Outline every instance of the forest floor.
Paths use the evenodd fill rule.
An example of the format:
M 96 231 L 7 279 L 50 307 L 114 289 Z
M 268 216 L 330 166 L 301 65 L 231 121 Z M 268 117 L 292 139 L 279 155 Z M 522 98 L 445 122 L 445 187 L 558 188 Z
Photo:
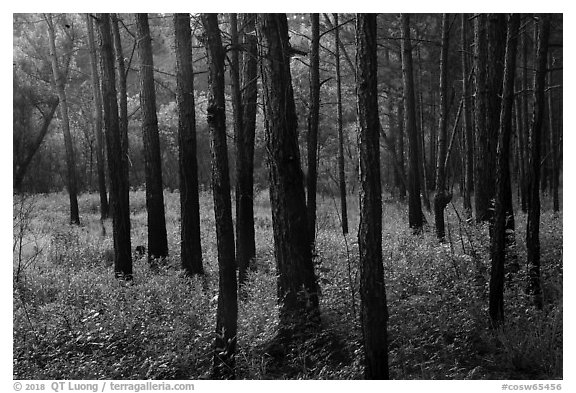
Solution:
M 179 194 L 165 193 L 166 217 L 170 255 L 165 266 L 152 270 L 145 259 L 134 257 L 134 282 L 130 284 L 114 279 L 111 220 L 104 222 L 105 234 L 100 222 L 98 194 L 84 194 L 79 199 L 82 226 L 68 226 L 68 196 L 62 193 L 14 199 L 13 374 L 14 379 L 193 379 L 210 377 L 218 284 L 215 228 L 211 194 L 201 194 L 202 243 L 206 280 L 183 278 L 179 268 Z M 383 247 L 389 314 L 389 357 L 392 379 L 562 379 L 563 318 L 562 213 L 554 215 L 544 203 L 541 224 L 543 311 L 536 311 L 524 290 L 526 281 L 525 214 L 516 211 L 516 252 L 520 268 L 505 285 L 506 324 L 501 330 L 488 328 L 487 295 L 490 269 L 488 227 L 464 223 L 461 205 L 450 205 L 447 210 L 447 242 L 439 244 L 430 226 L 422 235 L 413 235 L 407 228 L 406 205 L 393 202 L 384 204 Z M 357 198 L 349 197 L 350 235 L 342 236 L 336 201 L 328 196 L 318 196 L 318 217 L 316 270 L 321 288 L 322 331 L 278 357 L 272 349 L 278 321 L 272 227 L 268 193 L 262 192 L 255 197 L 256 267 L 245 289 L 248 296 L 239 302 L 237 377 L 245 379 L 362 379 L 362 355 L 358 291 Z M 132 249 L 146 244 L 146 212 L 144 191 L 131 192 Z M 429 224 L 434 218 L 426 213 Z

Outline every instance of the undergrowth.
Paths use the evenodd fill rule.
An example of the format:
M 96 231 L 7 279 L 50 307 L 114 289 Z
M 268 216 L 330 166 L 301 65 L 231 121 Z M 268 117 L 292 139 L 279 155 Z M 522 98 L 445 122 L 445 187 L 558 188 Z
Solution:
M 15 379 L 183 379 L 210 378 L 218 283 L 214 218 L 210 194 L 201 194 L 202 245 L 206 278 L 185 278 L 179 270 L 179 205 L 177 193 L 165 193 L 170 255 L 165 265 L 153 272 L 143 259 L 134 259 L 134 282 L 129 284 L 114 279 L 111 221 L 99 222 L 98 196 L 86 194 L 79 198 L 82 226 L 69 226 L 66 195 L 54 194 L 29 198 L 14 197 L 13 373 Z M 543 311 L 534 310 L 524 290 L 526 279 L 524 232 L 526 216 L 517 212 L 516 254 L 521 267 L 506 283 L 505 303 L 506 323 L 500 330 L 489 330 L 487 311 L 489 263 L 487 228 L 464 222 L 457 206 L 447 208 L 447 241 L 440 245 L 430 229 L 414 236 L 406 227 L 406 206 L 393 202 L 384 204 L 383 247 L 389 314 L 389 360 L 392 379 L 562 379 L 562 284 L 562 216 L 543 211 L 541 228 Z M 341 235 L 338 216 L 331 197 L 318 197 L 318 227 L 315 262 L 321 290 L 322 329 L 287 350 L 273 347 L 278 322 L 275 269 L 269 199 L 265 191 L 255 196 L 256 270 L 250 273 L 239 307 L 237 377 L 248 379 L 361 379 L 363 366 L 359 313 L 358 241 L 355 234 Z M 144 191 L 131 192 L 132 247 L 146 244 L 146 215 Z M 358 209 L 350 199 L 350 228 L 358 228 Z

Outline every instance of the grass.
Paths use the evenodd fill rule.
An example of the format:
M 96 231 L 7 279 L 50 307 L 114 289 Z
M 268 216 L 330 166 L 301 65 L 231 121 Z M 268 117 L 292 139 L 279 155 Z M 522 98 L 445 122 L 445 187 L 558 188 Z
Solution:
M 98 196 L 86 194 L 79 198 L 82 226 L 68 226 L 67 195 L 51 194 L 26 199 L 23 203 L 33 210 L 18 209 L 19 197 L 15 196 L 14 215 L 13 364 L 14 379 L 169 379 L 206 378 L 210 377 L 217 297 L 217 266 L 214 221 L 211 194 L 201 194 L 202 243 L 206 280 L 185 278 L 179 270 L 179 194 L 165 193 L 166 217 L 170 254 L 167 265 L 153 272 L 142 259 L 134 261 L 134 284 L 127 285 L 114 279 L 112 270 L 113 258 L 110 221 L 105 222 L 105 234 L 99 220 Z M 383 247 L 389 314 L 389 345 L 391 378 L 400 379 L 554 379 L 563 377 L 562 286 L 562 216 L 543 211 L 541 231 L 544 310 L 536 312 L 524 292 L 525 273 L 525 214 L 517 213 L 517 255 L 522 269 L 506 284 L 506 325 L 498 331 L 488 329 L 487 300 L 489 265 L 487 228 L 460 222 L 452 205 L 446 210 L 448 242 L 439 245 L 431 229 L 416 237 L 407 230 L 405 205 L 392 202 L 384 204 Z M 350 235 L 344 237 L 339 230 L 339 218 L 333 198 L 319 196 L 316 269 L 321 288 L 322 332 L 295 347 L 278 363 L 271 347 L 277 328 L 276 284 L 270 207 L 266 191 L 255 196 L 256 272 L 250 274 L 245 298 L 239 303 L 237 377 L 249 379 L 362 379 L 362 358 L 358 287 L 357 198 L 349 198 Z M 132 247 L 146 244 L 146 216 L 144 191 L 131 192 Z

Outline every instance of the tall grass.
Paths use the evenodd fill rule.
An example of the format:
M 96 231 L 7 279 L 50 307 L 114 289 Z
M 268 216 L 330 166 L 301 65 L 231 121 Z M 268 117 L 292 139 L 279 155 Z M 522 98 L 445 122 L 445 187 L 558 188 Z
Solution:
M 105 233 L 99 221 L 98 195 L 85 194 L 79 197 L 82 226 L 68 226 L 67 198 L 62 194 L 39 195 L 34 201 L 34 213 L 28 219 L 25 236 L 36 240 L 39 252 L 33 263 L 19 265 L 18 249 L 14 249 L 13 331 L 14 339 L 14 379 L 165 379 L 206 378 L 210 373 L 218 284 L 214 217 L 211 194 L 201 194 L 202 247 L 206 276 L 203 280 L 186 278 L 180 272 L 179 194 L 165 193 L 165 200 L 170 253 L 166 265 L 153 272 L 142 259 L 134 259 L 134 281 L 131 285 L 114 279 L 111 222 L 104 222 Z M 542 217 L 542 277 L 546 309 L 536 312 L 524 292 L 525 272 L 524 216 L 517 215 L 517 254 L 522 268 L 506 285 L 506 325 L 495 332 L 488 328 L 487 293 L 489 266 L 487 228 L 459 221 L 454 207 L 447 210 L 447 243 L 439 244 L 431 230 L 415 237 L 407 229 L 405 205 L 393 202 L 383 204 L 383 248 L 389 312 L 389 341 L 391 376 L 396 379 L 497 378 L 562 378 L 562 218 L 545 212 Z M 245 290 L 247 297 L 239 302 L 237 377 L 253 379 L 274 378 L 362 378 L 362 360 L 358 289 L 357 198 L 349 198 L 350 235 L 341 235 L 337 205 L 330 196 L 318 196 L 318 227 L 315 264 L 321 290 L 322 331 L 279 357 L 273 346 L 278 321 L 275 268 L 269 198 L 266 191 L 255 194 L 256 270 L 250 274 Z M 131 192 L 132 245 L 146 245 L 146 212 L 144 191 Z

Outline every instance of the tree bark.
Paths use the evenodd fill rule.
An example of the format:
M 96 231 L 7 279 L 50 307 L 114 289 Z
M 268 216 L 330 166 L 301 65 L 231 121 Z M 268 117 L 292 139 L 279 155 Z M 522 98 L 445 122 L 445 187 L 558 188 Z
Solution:
M 483 213 L 486 221 L 493 222 L 494 209 L 492 201 L 494 200 L 495 190 L 496 155 L 502 92 L 502 85 L 504 66 L 506 35 L 506 19 L 505 14 L 488 14 L 487 29 L 488 41 L 487 82 L 487 111 L 486 120 L 487 132 L 486 137 L 483 141 L 486 153 L 482 158 L 484 161 L 484 167 L 485 185 L 487 188 L 480 196 L 486 198 L 482 203 L 489 208 Z M 513 217 L 513 212 L 511 206 L 511 192 L 510 197 L 506 199 L 508 214 L 509 217 Z M 509 175 L 505 180 L 510 182 Z M 511 188 L 510 183 L 505 187 Z
M 187 275 L 204 274 L 202 256 L 200 222 L 196 137 L 196 129 L 192 51 L 190 20 L 190 14 L 174 14 L 176 69 L 178 120 L 179 164 L 179 178 L 181 221 L 181 265 Z
M 80 224 L 77 194 L 77 190 L 76 169 L 74 147 L 70 130 L 70 124 L 68 112 L 68 105 L 65 87 L 66 82 L 61 72 L 56 51 L 55 40 L 55 30 L 51 14 L 44 15 L 48 28 L 50 56 L 53 76 L 53 81 L 55 89 L 59 98 L 59 107 L 62 124 L 62 129 L 64 137 L 66 155 L 67 175 L 67 182 L 69 195 L 70 209 L 70 223 L 78 225 Z
M 121 139 L 122 144 L 127 147 L 124 148 L 128 153 L 128 123 L 127 100 L 127 75 L 125 69 L 125 63 L 121 40 L 117 15 L 113 13 L 111 14 L 112 32 L 113 36 L 117 68 L 117 84 L 119 104 L 119 120 Z M 125 166 L 126 176 L 129 180 L 129 167 Z
M 348 223 L 347 204 L 346 185 L 345 168 L 344 151 L 343 119 L 342 100 L 341 75 L 340 62 L 340 30 L 339 26 L 338 13 L 333 13 L 334 23 L 337 27 L 334 29 L 335 41 L 335 55 L 336 77 L 337 111 L 338 145 L 338 161 L 339 187 L 341 211 L 341 222 L 343 235 L 348 233 Z
M 401 42 L 402 52 L 402 67 L 404 91 L 405 122 L 409 140 L 409 164 L 408 168 L 409 198 L 409 227 L 417 233 L 421 231 L 423 226 L 423 215 L 421 206 L 420 195 L 419 168 L 419 149 L 418 132 L 416 124 L 416 117 L 415 100 L 413 76 L 412 53 L 412 47 L 410 39 L 410 23 L 408 14 L 401 14 L 402 32 L 402 38 Z
M 360 223 L 358 237 L 360 256 L 360 275 L 361 317 L 365 360 L 364 375 L 366 379 L 389 379 L 388 361 L 387 324 L 388 316 L 382 257 L 382 211 L 380 173 L 379 130 L 377 79 L 377 14 L 357 14 L 356 19 L 357 68 L 356 79 L 357 105 L 359 124 L 360 175 Z
M 529 273 L 528 291 L 533 297 L 534 303 L 537 308 L 542 308 L 542 299 L 540 281 L 540 241 L 539 237 L 540 223 L 540 196 L 539 191 L 541 138 L 545 106 L 545 83 L 550 22 L 548 15 L 539 14 L 536 59 L 536 70 L 534 78 L 534 107 L 532 123 L 530 131 L 530 156 L 528 220 L 526 234 L 527 258 Z
M 270 180 L 270 193 L 272 212 L 274 239 L 274 245 L 278 278 L 278 297 L 280 304 L 280 337 L 286 340 L 294 340 L 295 335 L 305 333 L 310 328 L 315 328 L 319 320 L 318 286 L 309 245 L 309 239 L 302 171 L 300 165 L 297 129 L 297 119 L 290 70 L 290 48 L 286 14 L 260 14 L 258 27 L 260 40 L 262 74 L 265 107 L 266 141 Z
M 438 149 L 436 169 L 436 191 L 434 199 L 434 207 L 436 230 L 436 234 L 439 240 L 443 242 L 445 235 L 444 210 L 451 199 L 446 186 L 446 168 L 445 163 L 447 155 L 447 127 L 448 107 L 447 96 L 448 58 L 448 52 L 449 38 L 448 25 L 449 23 L 447 14 L 442 14 L 442 41 L 440 65 L 440 115 L 438 133 Z
M 528 40 L 528 33 L 526 30 L 522 35 L 522 86 L 523 94 L 521 95 L 522 123 L 521 127 L 522 133 L 523 146 L 520 153 L 522 153 L 524 165 L 524 176 L 521 180 L 521 188 L 523 197 L 521 207 L 522 211 L 527 213 L 528 209 L 529 193 L 528 187 L 529 167 L 529 132 L 530 127 L 529 122 L 529 112 L 530 96 L 528 92 L 530 88 L 528 79 L 528 49 L 529 45 Z
M 397 106 L 397 113 L 398 141 L 397 145 L 398 151 L 397 155 L 400 168 L 399 167 L 401 179 L 406 179 L 406 176 L 404 164 L 405 159 L 404 154 L 404 102 L 401 101 Z M 406 181 L 401 181 L 400 186 L 399 194 L 402 201 L 404 201 L 406 197 Z
M 468 67 L 467 54 L 468 48 L 466 35 L 467 31 L 466 14 L 461 14 L 461 32 L 462 54 L 462 71 L 463 81 L 462 85 L 463 103 L 463 123 L 465 147 L 465 182 L 463 204 L 468 218 L 472 218 L 472 204 L 471 200 L 473 189 L 474 176 L 473 172 L 474 168 L 473 160 L 474 158 L 473 139 L 473 134 L 470 117 L 470 102 L 468 86 Z
M 148 233 L 148 257 L 150 262 L 156 258 L 163 258 L 168 255 L 168 251 L 163 191 L 160 146 L 156 108 L 156 102 L 153 69 L 153 57 L 150 32 L 147 13 L 135 14 L 138 43 L 138 51 L 140 62 L 139 76 L 140 80 L 140 100 L 142 115 L 142 129 L 143 133 L 146 185 L 146 198 Z
M 252 261 L 256 254 L 254 222 L 253 174 L 254 168 L 254 147 L 256 123 L 257 101 L 257 41 L 255 32 L 256 14 L 243 14 L 243 39 L 244 57 L 242 63 L 242 92 L 241 97 L 242 119 L 242 127 L 236 138 L 236 151 L 237 155 L 236 170 L 236 257 L 239 271 L 238 276 L 240 286 L 246 282 L 248 269 L 253 268 Z
M 559 209 L 559 157 L 558 150 L 559 140 L 558 136 L 559 132 L 555 121 L 554 102 L 555 104 L 554 95 L 554 90 L 551 88 L 548 92 L 548 107 L 550 136 L 551 172 L 551 184 L 553 204 L 553 211 L 558 213 Z M 553 57 L 551 51 L 548 54 L 548 86 L 550 87 L 554 85 L 554 75 L 552 69 L 554 65 L 553 62 Z
M 526 176 L 525 171 L 526 167 L 525 156 L 525 141 L 523 123 L 522 103 L 523 99 L 520 95 L 515 98 L 515 111 L 516 127 L 515 127 L 517 139 L 517 160 L 518 162 L 517 173 L 518 202 L 524 212 L 526 208 L 526 194 L 524 188 L 524 184 Z M 521 78 L 519 81 L 521 86 L 522 81 Z
M 392 169 L 394 187 L 398 189 L 399 199 L 402 200 L 405 195 L 405 176 L 403 172 L 403 163 L 398 160 L 398 145 L 402 136 L 397 134 L 399 134 L 400 130 L 397 126 L 399 122 L 395 117 L 394 109 L 393 84 L 389 83 L 386 87 L 388 89 L 386 101 L 386 114 L 389 133 L 388 137 L 382 130 L 382 135 L 392 158 L 392 165 L 386 165 Z M 386 47 L 384 54 L 385 67 L 391 67 L 390 50 Z
M 319 14 L 310 14 L 312 35 L 311 39 L 310 62 L 310 108 L 308 116 L 308 125 L 307 144 L 308 172 L 306 177 L 307 189 L 307 215 L 310 239 L 309 243 L 314 251 L 314 247 L 316 230 L 316 200 L 317 178 L 317 161 L 318 139 L 320 96 L 319 54 L 320 27 L 319 29 Z
M 100 80 L 98 72 L 98 64 L 95 43 L 93 24 L 91 15 L 86 13 L 86 20 L 88 36 L 88 41 L 90 56 L 91 73 L 94 103 L 94 125 L 96 144 L 96 153 L 97 169 L 98 185 L 100 200 L 100 205 L 101 221 L 109 217 L 109 207 L 106 186 L 103 137 L 102 130 L 102 99 L 100 87 Z
M 102 78 L 103 116 L 107 150 L 110 185 L 113 228 L 114 254 L 114 268 L 116 277 L 132 280 L 132 263 L 130 229 L 129 189 L 128 172 L 127 145 L 122 143 L 122 136 L 119 122 L 114 63 L 113 47 L 110 20 L 110 14 L 97 14 L 96 24 L 98 28 L 100 42 L 99 47 L 100 67 Z
M 430 79 L 429 84 L 430 88 L 431 104 L 432 111 L 431 112 L 430 131 L 429 142 L 429 156 L 431 171 L 430 179 L 426 183 L 426 189 L 435 189 L 435 165 L 437 153 L 437 131 L 436 127 L 437 123 L 437 95 L 435 81 L 440 79 L 435 72 L 436 70 L 434 67 L 430 74 Z M 425 154 L 423 156 L 425 160 Z M 428 212 L 429 208 L 427 208 Z
M 216 336 L 214 347 L 213 377 L 217 378 L 230 379 L 235 377 L 235 359 L 238 309 L 237 298 L 237 288 L 233 222 L 232 217 L 227 145 L 226 138 L 226 122 L 224 88 L 225 80 L 224 58 L 225 54 L 222 44 L 217 14 L 202 14 L 201 18 L 205 33 L 205 43 L 208 60 L 209 73 L 208 78 L 209 90 L 208 99 L 207 118 L 210 131 L 212 159 L 212 189 L 213 193 L 217 240 L 219 275 L 219 288 L 216 330 Z
M 544 112 L 545 119 L 543 123 L 543 135 L 541 139 L 541 155 L 542 159 L 541 164 L 540 187 L 543 196 L 547 193 L 549 185 L 550 160 L 549 137 L 551 131 L 549 127 L 548 110 L 546 108 Z M 545 98 L 545 108 L 547 105 L 547 101 Z
M 489 153 L 487 142 L 488 137 L 487 130 L 487 78 L 486 71 L 487 63 L 486 32 L 485 14 L 477 14 L 474 20 L 474 33 L 475 43 L 474 47 L 475 71 L 475 133 L 476 151 L 475 182 L 474 189 L 476 220 L 478 222 L 488 221 L 490 217 L 489 213 L 490 209 L 490 182 L 485 158 Z
M 421 57 L 420 46 L 418 46 L 417 50 L 419 70 L 418 75 L 418 84 L 417 88 L 418 92 L 418 96 L 419 110 L 416 112 L 419 113 L 419 123 L 416 127 L 418 131 L 419 150 L 421 154 L 419 159 L 420 165 L 419 172 L 423 206 L 429 213 L 431 210 L 430 200 L 428 191 L 431 183 L 434 189 L 435 177 L 435 169 L 434 165 L 436 157 L 436 150 L 434 125 L 432 125 L 430 135 L 430 166 L 432 169 L 431 174 L 428 170 L 426 155 L 424 131 L 424 114 L 423 103 L 422 86 Z M 432 113 L 435 113 L 435 105 Z
M 510 152 L 510 142 L 512 131 L 512 111 L 514 103 L 514 86 L 518 33 L 520 22 L 520 14 L 511 14 L 508 18 L 502 93 L 502 102 L 500 114 L 500 125 L 498 134 L 496 172 L 495 211 L 493 229 L 493 235 L 491 239 L 491 270 L 489 300 L 489 314 L 493 328 L 499 326 L 504 322 L 504 268 L 506 257 L 506 230 L 508 187 L 510 180 L 509 158 Z

